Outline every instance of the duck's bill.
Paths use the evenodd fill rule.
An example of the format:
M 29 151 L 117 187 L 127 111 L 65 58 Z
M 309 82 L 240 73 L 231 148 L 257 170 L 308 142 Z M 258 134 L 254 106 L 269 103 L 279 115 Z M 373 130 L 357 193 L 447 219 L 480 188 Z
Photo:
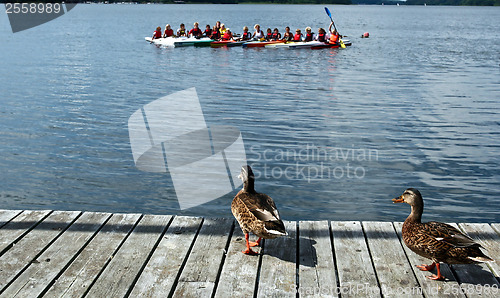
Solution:
M 393 203 L 400 203 L 404 202 L 404 199 L 402 197 L 398 197 L 393 199 L 392 198 Z

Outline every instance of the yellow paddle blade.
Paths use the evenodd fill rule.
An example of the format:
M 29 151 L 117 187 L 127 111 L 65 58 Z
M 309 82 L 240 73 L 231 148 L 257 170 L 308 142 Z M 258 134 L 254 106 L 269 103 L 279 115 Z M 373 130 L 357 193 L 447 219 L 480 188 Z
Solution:
M 343 43 L 342 39 L 339 38 L 339 40 L 341 48 L 346 48 L 345 44 Z

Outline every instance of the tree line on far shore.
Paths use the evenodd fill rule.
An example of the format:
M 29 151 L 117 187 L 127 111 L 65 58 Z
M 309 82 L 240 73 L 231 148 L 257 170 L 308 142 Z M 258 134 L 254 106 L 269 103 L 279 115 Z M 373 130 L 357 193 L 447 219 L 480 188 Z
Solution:
M 149 0 L 151 1 L 145 0 L 66 0 L 65 3 L 84 3 L 88 2 L 95 3 L 120 3 L 124 2 L 141 3 L 162 3 L 166 4 L 181 3 L 201 4 L 201 3 L 224 4 L 240 4 L 253 3 L 266 4 L 326 4 L 341 4 L 345 5 L 354 4 L 393 5 L 397 4 L 402 5 L 438 5 L 461 6 L 500 6 L 500 0 L 409 0 L 405 1 L 391 0 Z M 21 0 L 0 0 L 0 3 L 12 3 L 27 2 Z M 38 1 L 34 0 L 28 2 L 37 2 L 46 3 L 63 2 L 58 0 Z

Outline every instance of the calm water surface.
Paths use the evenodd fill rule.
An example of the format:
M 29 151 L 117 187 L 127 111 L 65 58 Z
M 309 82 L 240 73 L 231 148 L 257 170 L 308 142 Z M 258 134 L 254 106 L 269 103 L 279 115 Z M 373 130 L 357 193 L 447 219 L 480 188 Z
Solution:
M 230 216 L 230 202 L 236 191 L 199 207 L 181 211 L 169 175 L 141 172 L 134 166 L 126 121 L 135 110 L 163 96 L 195 86 L 208 125 L 231 125 L 241 129 L 249 161 L 258 176 L 257 190 L 273 196 L 284 219 L 379 220 L 403 220 L 409 212 L 409 206 L 393 205 L 390 200 L 408 187 L 416 187 L 423 193 L 426 204 L 425 219 L 449 221 L 500 222 L 500 83 L 500 7 L 456 7 L 330 6 L 338 29 L 354 43 L 347 49 L 304 50 L 264 49 L 158 48 L 143 41 L 158 26 L 199 23 L 203 26 L 219 20 L 238 33 L 244 25 L 282 28 L 329 27 L 323 6 L 223 5 L 78 5 L 69 13 L 49 23 L 12 35 L 6 14 L 0 14 L 0 209 L 53 209 L 180 214 L 208 216 Z M 360 39 L 362 32 L 370 32 L 370 39 Z

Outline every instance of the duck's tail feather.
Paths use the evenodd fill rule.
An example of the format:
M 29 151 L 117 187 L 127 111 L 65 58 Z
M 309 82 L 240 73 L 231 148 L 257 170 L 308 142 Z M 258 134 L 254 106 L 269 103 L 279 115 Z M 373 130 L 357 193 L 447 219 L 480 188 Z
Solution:
M 266 221 L 265 223 L 265 227 L 268 232 L 272 234 L 283 236 L 284 236 L 288 235 L 286 231 L 285 227 L 282 221 L 280 220 L 278 221 Z
M 467 257 L 470 259 L 476 262 L 482 263 L 487 262 L 494 262 L 496 261 L 490 258 L 491 257 L 483 256 L 477 256 L 475 257 Z

